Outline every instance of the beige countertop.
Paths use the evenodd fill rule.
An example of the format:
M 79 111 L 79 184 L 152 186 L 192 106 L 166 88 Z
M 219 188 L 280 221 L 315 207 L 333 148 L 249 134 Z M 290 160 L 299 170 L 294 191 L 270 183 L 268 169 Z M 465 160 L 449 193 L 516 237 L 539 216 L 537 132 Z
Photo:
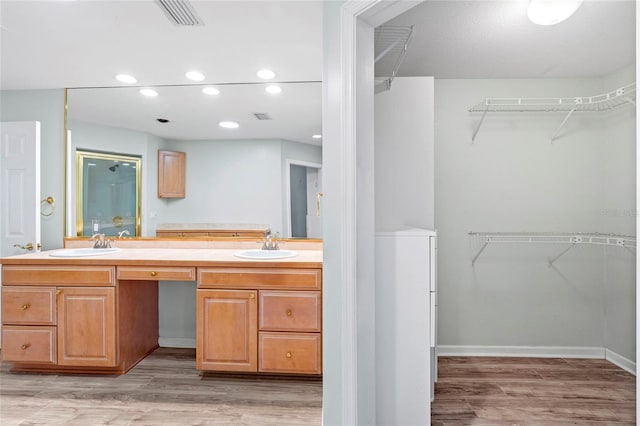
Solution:
M 281 259 L 259 260 L 238 258 L 234 254 L 240 249 L 182 248 L 124 248 L 117 252 L 97 256 L 75 257 L 51 257 L 51 253 L 58 250 L 53 250 L 2 258 L 0 263 L 5 265 L 95 265 L 134 266 L 159 266 L 242 267 L 267 268 L 322 268 L 322 250 L 298 250 L 295 257 Z
M 269 225 L 263 224 L 233 223 L 163 223 L 157 225 L 156 229 L 161 231 L 166 230 L 198 230 L 225 231 L 251 230 L 266 231 L 270 229 Z

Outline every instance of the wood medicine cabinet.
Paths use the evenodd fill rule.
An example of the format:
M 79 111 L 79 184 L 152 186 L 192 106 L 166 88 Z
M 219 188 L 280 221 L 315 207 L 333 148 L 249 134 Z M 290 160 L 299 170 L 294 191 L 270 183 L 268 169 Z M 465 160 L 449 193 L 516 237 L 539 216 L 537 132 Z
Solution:
M 185 192 L 186 153 L 173 151 L 162 150 L 158 150 L 158 198 L 185 198 Z

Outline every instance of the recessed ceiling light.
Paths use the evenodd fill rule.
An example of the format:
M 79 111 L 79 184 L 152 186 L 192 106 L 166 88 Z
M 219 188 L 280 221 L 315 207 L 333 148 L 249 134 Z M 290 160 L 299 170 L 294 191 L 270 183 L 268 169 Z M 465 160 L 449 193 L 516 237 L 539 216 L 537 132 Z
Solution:
M 221 121 L 220 123 L 219 121 L 219 126 L 225 128 L 234 129 L 239 127 L 239 123 L 235 121 Z
M 528 16 L 531 21 L 536 24 L 545 26 L 557 24 L 567 19 L 576 12 L 582 3 L 583 0 L 530 0 L 527 11 Z
M 131 84 L 137 83 L 137 79 L 130 75 L 124 74 L 119 74 L 115 76 L 116 79 L 121 82 Z
M 220 93 L 219 89 L 218 89 L 214 87 L 206 87 L 201 91 L 205 94 L 210 95 L 219 95 Z
M 257 72 L 257 76 L 262 79 L 266 80 L 270 80 L 276 77 L 276 73 L 268 69 L 262 69 Z
M 203 81 L 205 78 L 205 76 L 201 73 L 197 71 L 190 71 L 185 74 L 185 76 L 186 78 L 193 81 Z
M 312 135 L 312 138 L 315 139 L 321 139 L 322 137 L 323 136 L 319 134 L 316 134 Z
M 274 85 L 270 85 L 265 88 L 265 91 L 271 94 L 278 94 L 282 92 L 282 88 L 280 86 Z
M 138 92 L 141 94 L 148 97 L 154 97 L 158 96 L 158 92 L 154 91 L 156 90 L 148 89 L 142 89 Z

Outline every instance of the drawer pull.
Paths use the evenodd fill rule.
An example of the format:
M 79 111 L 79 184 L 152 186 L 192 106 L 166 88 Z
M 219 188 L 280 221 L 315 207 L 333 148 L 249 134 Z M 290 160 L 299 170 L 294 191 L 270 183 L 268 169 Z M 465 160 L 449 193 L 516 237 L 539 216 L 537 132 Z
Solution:
M 151 274 L 150 275 L 153 277 L 154 277 L 158 274 L 154 271 L 153 271 L 149 273 Z
M 31 307 L 30 303 L 26 303 L 22 305 L 21 308 L 22 310 L 26 310 Z
M 31 345 L 30 343 L 26 343 L 21 345 L 21 349 L 24 350 L 28 349 Z
M 292 311 L 293 310 L 289 309 L 286 311 L 286 315 L 288 316 L 292 316 Z
M 292 355 L 292 354 L 291 352 L 287 352 L 286 354 L 286 358 L 291 359 Z

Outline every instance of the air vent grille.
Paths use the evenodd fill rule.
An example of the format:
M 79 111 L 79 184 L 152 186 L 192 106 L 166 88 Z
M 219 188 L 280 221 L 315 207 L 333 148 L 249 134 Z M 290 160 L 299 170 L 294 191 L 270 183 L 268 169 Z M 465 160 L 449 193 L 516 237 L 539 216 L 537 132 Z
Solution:
M 188 0 L 157 0 L 157 3 L 171 22 L 176 25 L 181 26 L 190 26 L 203 25 L 203 23 Z
M 259 120 L 272 120 L 272 118 L 266 113 L 254 113 L 253 115 Z

